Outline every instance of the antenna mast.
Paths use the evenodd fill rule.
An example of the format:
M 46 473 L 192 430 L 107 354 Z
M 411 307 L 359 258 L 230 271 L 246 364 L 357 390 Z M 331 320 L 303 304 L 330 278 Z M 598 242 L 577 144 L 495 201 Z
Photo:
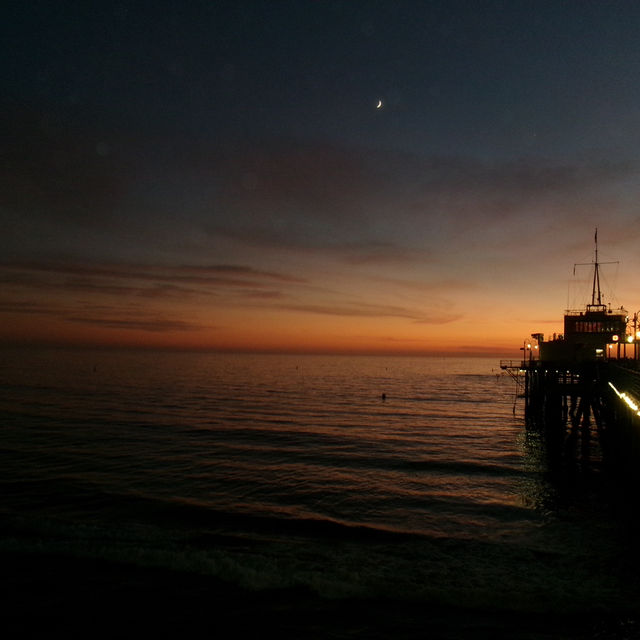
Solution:
M 596 226 L 594 239 L 595 247 L 594 274 L 593 278 L 592 297 L 591 304 L 595 306 L 596 293 L 597 289 L 597 305 L 601 307 L 601 293 L 600 284 L 599 269 L 598 256 L 597 233 L 597 228 Z
M 598 247 L 597 228 L 596 226 L 594 238 L 595 248 L 594 256 L 595 256 L 593 263 L 578 263 L 574 264 L 574 276 L 575 274 L 575 267 L 592 264 L 594 267 L 592 290 L 591 304 L 587 305 L 587 309 L 592 308 L 600 308 L 604 307 L 602 300 L 599 271 L 601 264 L 616 264 L 619 262 L 612 262 L 600 263 L 598 257 Z

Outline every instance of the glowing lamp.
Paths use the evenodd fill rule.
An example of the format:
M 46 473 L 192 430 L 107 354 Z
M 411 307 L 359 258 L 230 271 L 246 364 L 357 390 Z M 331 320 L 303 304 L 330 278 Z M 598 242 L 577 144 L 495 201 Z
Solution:
M 627 341 L 628 343 L 632 343 L 634 339 L 632 335 L 628 335 L 630 336 L 627 336 Z
M 612 338 L 613 342 L 617 342 L 619 340 L 619 336 L 616 334 L 612 336 Z

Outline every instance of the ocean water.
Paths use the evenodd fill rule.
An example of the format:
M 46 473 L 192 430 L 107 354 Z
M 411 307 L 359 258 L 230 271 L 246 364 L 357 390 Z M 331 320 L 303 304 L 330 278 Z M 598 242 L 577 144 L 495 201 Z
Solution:
M 548 472 L 538 437 L 527 432 L 513 382 L 502 374 L 495 359 L 269 355 L 5 349 L 0 364 L 0 550 L 62 554 L 82 558 L 97 558 L 208 575 L 254 592 L 301 587 L 324 599 L 379 599 L 512 612 L 633 612 L 639 601 L 637 539 L 600 467 L 586 477 L 556 478 Z

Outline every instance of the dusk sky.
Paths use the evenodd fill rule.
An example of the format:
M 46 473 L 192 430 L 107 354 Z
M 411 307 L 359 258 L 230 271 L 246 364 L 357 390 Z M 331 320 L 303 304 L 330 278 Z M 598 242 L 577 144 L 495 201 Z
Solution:
M 0 342 L 377 353 L 514 353 L 531 332 L 560 333 L 564 308 L 587 303 L 589 268 L 572 265 L 591 261 L 597 226 L 601 261 L 620 261 L 602 268 L 605 301 L 634 313 L 640 306 L 640 3 L 615 1 L 251 2 L 18 2 L 3 11 L 0 278 Z

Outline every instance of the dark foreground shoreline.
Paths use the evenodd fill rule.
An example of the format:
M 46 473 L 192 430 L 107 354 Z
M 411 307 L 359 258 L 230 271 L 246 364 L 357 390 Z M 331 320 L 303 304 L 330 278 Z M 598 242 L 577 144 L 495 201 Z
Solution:
M 428 638 L 432 639 L 487 638 L 526 640 L 566 638 L 573 639 L 640 638 L 640 626 L 637 615 L 625 613 L 526 613 L 464 609 L 464 603 L 458 608 L 395 600 L 323 599 L 306 589 L 249 591 L 207 576 L 96 559 L 37 553 L 0 553 L 3 577 L 0 595 L 5 638 L 35 633 L 63 632 L 68 637 L 92 637 L 126 633 L 149 633 L 179 634 L 183 637 L 267 637 L 271 635 L 283 638 Z

